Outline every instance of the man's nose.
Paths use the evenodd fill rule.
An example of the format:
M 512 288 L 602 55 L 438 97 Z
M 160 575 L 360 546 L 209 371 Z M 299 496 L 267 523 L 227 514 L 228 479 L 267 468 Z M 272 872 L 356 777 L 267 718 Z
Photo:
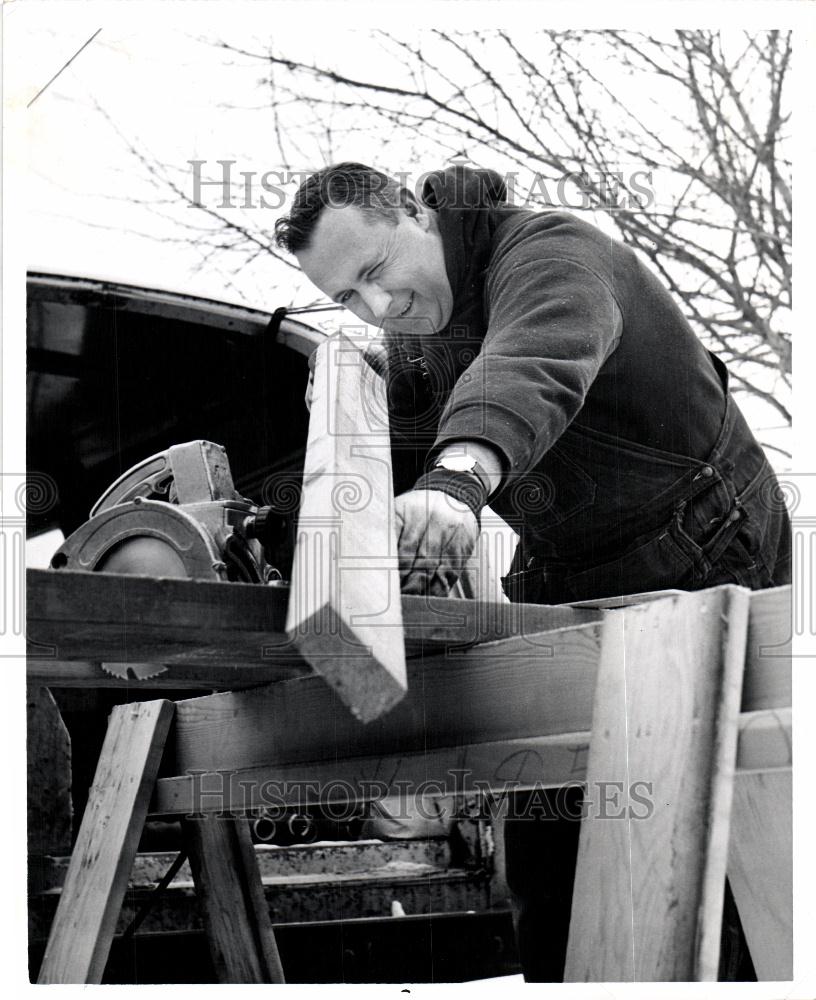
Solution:
M 362 288 L 359 293 L 365 305 L 375 319 L 380 322 L 387 316 L 391 305 L 392 298 L 391 294 L 375 284 L 371 284 Z

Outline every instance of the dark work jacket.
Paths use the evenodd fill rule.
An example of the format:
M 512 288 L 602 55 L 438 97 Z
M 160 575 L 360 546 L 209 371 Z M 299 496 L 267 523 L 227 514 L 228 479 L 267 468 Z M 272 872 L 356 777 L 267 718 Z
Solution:
M 631 249 L 566 211 L 534 212 L 505 204 L 502 180 L 493 172 L 456 167 L 429 176 L 422 198 L 437 214 L 455 306 L 445 330 L 413 339 L 388 336 L 388 394 L 396 493 L 407 490 L 444 445 L 467 438 L 491 445 L 503 458 L 503 481 L 489 505 L 520 533 L 521 541 L 506 588 L 512 599 L 554 602 L 668 587 L 696 587 L 731 579 L 753 587 L 785 582 L 785 512 L 775 500 L 776 480 L 761 450 L 728 392 L 726 367 L 702 346 L 667 290 Z M 737 551 L 743 576 L 730 570 Z

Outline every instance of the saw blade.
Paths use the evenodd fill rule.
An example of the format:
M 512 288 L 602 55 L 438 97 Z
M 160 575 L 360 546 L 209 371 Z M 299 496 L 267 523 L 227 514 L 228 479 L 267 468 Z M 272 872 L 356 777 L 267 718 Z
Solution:
M 102 662 L 101 667 L 108 674 L 126 680 L 130 679 L 145 680 L 159 675 L 167 671 L 167 666 L 155 663 Z

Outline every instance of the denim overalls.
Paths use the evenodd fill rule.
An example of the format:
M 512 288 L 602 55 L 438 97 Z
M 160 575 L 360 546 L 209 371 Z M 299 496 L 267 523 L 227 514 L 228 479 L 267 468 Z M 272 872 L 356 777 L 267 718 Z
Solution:
M 545 502 L 520 525 L 521 539 L 508 574 L 502 582 L 510 601 L 552 604 L 669 588 L 694 590 L 731 582 L 757 590 L 790 582 L 791 541 L 789 516 L 775 474 L 727 389 L 726 367 L 716 360 L 726 392 L 725 414 L 717 442 L 705 461 L 670 454 L 573 423 L 558 442 L 552 464 L 538 467 L 540 493 L 546 494 Z

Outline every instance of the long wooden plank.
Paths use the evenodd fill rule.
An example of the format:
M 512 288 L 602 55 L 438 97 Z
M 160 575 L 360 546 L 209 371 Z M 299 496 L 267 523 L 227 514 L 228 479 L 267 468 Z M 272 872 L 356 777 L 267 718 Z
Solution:
M 453 651 L 462 646 L 492 642 L 507 638 L 535 637 L 542 633 L 601 621 L 604 613 L 597 609 L 574 608 L 566 605 L 552 606 L 531 604 L 487 603 L 467 599 L 426 597 L 410 595 L 402 595 L 403 619 L 407 649 L 410 655 L 431 654 L 435 652 Z
M 148 807 L 173 712 L 173 702 L 159 700 L 114 707 L 109 724 L 39 975 L 39 983 L 97 983 L 101 981 Z
M 479 791 L 500 794 L 513 790 L 554 787 L 586 779 L 590 737 L 589 731 L 566 731 L 548 736 L 470 743 L 411 752 L 397 752 L 298 762 L 281 762 L 248 768 L 217 767 L 159 779 L 151 809 L 152 815 L 182 815 L 192 812 L 245 811 L 285 804 L 294 807 L 317 801 L 363 801 L 391 796 L 446 796 Z M 789 767 L 790 756 L 791 712 L 789 708 L 740 715 L 737 767 L 747 773 L 770 772 Z
M 141 680 L 132 676 L 125 678 L 106 672 L 99 663 L 76 660 L 49 660 L 28 658 L 25 676 L 29 684 L 46 686 L 52 688 L 125 688 L 142 692 L 166 690 L 179 691 L 231 691 L 253 688 L 312 673 L 308 665 L 238 666 L 172 664 L 171 668 L 155 676 Z
M 302 659 L 283 636 L 287 595 L 284 589 L 239 583 L 228 584 L 119 575 L 31 569 L 27 571 L 27 635 L 32 642 L 49 644 L 56 649 L 55 659 L 97 661 L 179 663 L 186 664 L 301 664 Z M 269 644 L 269 656 L 264 656 L 264 645 Z
M 27 633 L 32 642 L 56 648 L 56 655 L 38 659 L 36 645 L 29 652 L 35 670 L 45 670 L 52 659 L 89 661 L 158 662 L 233 668 L 259 666 L 272 671 L 276 665 L 305 669 L 305 664 L 283 631 L 289 588 L 115 575 L 31 569 L 27 570 Z M 406 646 L 410 656 L 452 646 L 488 642 L 521 634 L 528 635 L 601 620 L 602 611 L 593 608 L 511 604 L 406 595 L 401 597 Z M 770 683 L 769 696 L 776 705 L 781 671 L 787 668 L 790 652 L 791 587 L 785 587 L 752 593 L 747 658 L 746 697 L 760 698 L 762 685 Z
M 792 978 L 792 793 L 791 782 L 792 750 L 790 709 L 756 712 L 751 721 L 751 739 L 740 742 L 734 790 L 728 875 L 757 976 L 760 981 L 784 981 Z M 791 642 L 793 634 L 792 587 L 787 587 L 752 593 L 748 635 L 743 701 L 759 709 L 791 703 Z M 773 771 L 762 766 L 771 756 L 778 764 Z
M 589 729 L 599 646 L 597 625 L 589 625 L 532 636 L 522 636 L 409 662 L 409 693 L 403 701 L 381 719 L 364 725 L 347 712 L 338 696 L 316 678 L 302 678 L 258 690 L 182 700 L 178 703 L 172 769 L 179 774 L 191 769 L 250 766 L 261 763 L 327 759 L 379 753 L 399 753 L 438 746 Z
M 740 588 L 725 588 L 609 613 L 604 625 L 587 779 L 590 809 L 581 829 L 565 979 L 572 982 L 716 981 L 740 701 L 749 611 L 749 594 Z M 651 788 L 654 810 L 644 810 L 638 798 Z M 615 807 L 610 811 L 609 788 L 615 790 Z
M 253 584 L 211 582 L 34 569 L 27 570 L 27 633 L 32 643 L 43 643 L 57 651 L 39 659 L 36 645 L 29 651 L 36 669 L 46 669 L 51 660 L 150 662 L 208 667 L 263 667 L 265 677 L 278 665 L 286 676 L 294 668 L 309 670 L 306 662 L 283 631 L 289 587 L 266 587 Z M 401 598 L 404 633 L 409 655 L 587 623 L 600 620 L 602 612 L 559 606 L 493 604 L 470 600 L 406 595 Z
M 404 696 L 407 686 L 387 412 L 383 380 L 369 367 L 358 344 L 341 335 L 327 340 L 316 352 L 313 391 L 286 631 L 312 667 L 326 679 L 357 718 L 367 722 L 383 714 Z
M 792 773 L 790 768 L 781 768 L 770 772 L 737 774 L 735 782 L 728 875 L 758 981 L 784 981 L 793 979 L 792 832 Z
M 203 921 L 218 982 L 234 984 L 284 983 L 284 975 L 264 895 L 257 860 L 246 820 L 226 820 L 212 815 L 199 819 L 187 818 L 182 821 L 182 828 Z

